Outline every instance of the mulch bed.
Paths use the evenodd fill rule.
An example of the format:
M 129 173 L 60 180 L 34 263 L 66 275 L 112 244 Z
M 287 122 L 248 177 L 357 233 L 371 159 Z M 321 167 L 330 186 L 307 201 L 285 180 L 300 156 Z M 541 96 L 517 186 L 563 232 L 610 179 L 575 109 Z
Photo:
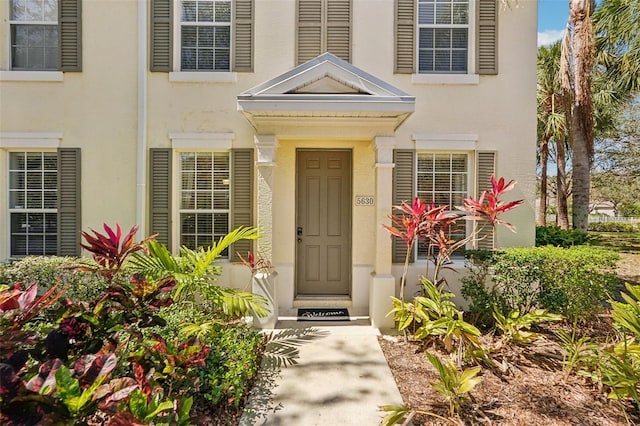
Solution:
M 623 412 L 624 408 L 632 424 L 640 424 L 640 418 L 631 403 L 622 404 L 608 400 L 603 392 L 586 380 L 573 374 L 566 377 L 562 370 L 560 348 L 553 340 L 545 339 L 524 347 L 512 346 L 500 349 L 501 368 L 493 370 L 482 368 L 482 381 L 471 393 L 458 418 L 452 419 L 448 422 L 426 415 L 417 415 L 412 420 L 414 425 L 449 425 L 454 424 L 477 425 L 528 425 L 532 426 L 569 425 L 603 426 L 628 424 Z M 449 356 L 419 342 L 405 342 L 402 337 L 391 338 L 386 335 L 379 340 L 404 401 L 410 408 L 434 413 L 443 417 L 448 417 L 448 404 L 444 397 L 432 388 L 430 383 L 438 380 L 438 375 L 424 354 L 427 350 L 438 355 L 444 360 Z M 496 339 L 485 335 L 483 345 L 496 344 Z

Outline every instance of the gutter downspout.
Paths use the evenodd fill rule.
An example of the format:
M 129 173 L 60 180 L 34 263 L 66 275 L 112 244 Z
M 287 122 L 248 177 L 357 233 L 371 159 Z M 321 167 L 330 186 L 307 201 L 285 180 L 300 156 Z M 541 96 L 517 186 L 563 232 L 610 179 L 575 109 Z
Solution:
M 147 78 L 147 0 L 138 0 L 138 74 L 137 107 L 137 154 L 136 197 L 136 223 L 139 227 L 139 234 L 142 238 L 147 236 L 146 203 L 147 151 L 147 106 L 147 87 L 148 83 Z

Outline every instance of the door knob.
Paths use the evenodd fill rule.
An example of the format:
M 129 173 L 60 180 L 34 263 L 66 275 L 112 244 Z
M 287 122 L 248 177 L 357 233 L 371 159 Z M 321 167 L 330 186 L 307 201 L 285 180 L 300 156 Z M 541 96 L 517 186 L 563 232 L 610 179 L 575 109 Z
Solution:
M 301 227 L 297 227 L 296 234 L 299 236 L 301 236 L 303 232 L 303 228 Z

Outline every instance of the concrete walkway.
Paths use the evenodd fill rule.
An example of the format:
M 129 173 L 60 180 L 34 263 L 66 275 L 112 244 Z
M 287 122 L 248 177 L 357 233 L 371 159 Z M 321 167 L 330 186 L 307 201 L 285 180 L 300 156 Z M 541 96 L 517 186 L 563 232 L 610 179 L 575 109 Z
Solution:
M 286 330 L 293 333 L 297 330 L 311 337 L 299 345 L 299 357 L 296 365 L 280 369 L 279 374 L 272 369 L 263 369 L 264 375 L 260 384 L 252 395 L 241 422 L 241 426 L 264 425 L 310 426 L 316 425 L 367 426 L 377 426 L 384 415 L 378 408 L 383 405 L 398 405 L 402 403 L 402 399 L 377 340 L 378 330 L 360 320 L 361 325 L 353 325 L 355 322 L 340 323 L 280 321 L 274 334 Z

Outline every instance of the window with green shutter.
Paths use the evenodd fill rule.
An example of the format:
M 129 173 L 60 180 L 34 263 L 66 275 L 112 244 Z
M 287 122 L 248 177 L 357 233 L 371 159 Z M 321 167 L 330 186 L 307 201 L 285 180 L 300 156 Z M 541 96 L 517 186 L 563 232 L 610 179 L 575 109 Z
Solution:
M 496 167 L 496 152 L 492 151 L 478 151 L 476 154 L 476 198 L 484 191 L 491 190 L 491 176 L 495 175 Z M 492 250 L 495 246 L 495 230 L 491 227 L 480 224 L 474 224 L 480 227 L 475 243 L 475 248 L 483 250 Z
M 174 71 L 223 72 L 253 72 L 253 45 L 254 41 L 253 24 L 254 0 L 152 0 L 150 16 L 150 63 L 151 71 L 167 72 Z M 177 40 L 173 40 L 174 26 L 178 27 Z
M 395 0 L 395 72 L 410 74 L 418 73 L 447 74 L 497 74 L 497 29 L 498 9 L 496 0 Z
M 81 0 L 9 0 L 10 63 L 12 70 L 40 70 L 81 71 L 82 67 L 81 30 L 82 15 Z
M 312 59 L 328 51 L 346 61 L 351 61 L 351 20 L 352 0 L 297 0 L 296 62 L 300 64 Z

